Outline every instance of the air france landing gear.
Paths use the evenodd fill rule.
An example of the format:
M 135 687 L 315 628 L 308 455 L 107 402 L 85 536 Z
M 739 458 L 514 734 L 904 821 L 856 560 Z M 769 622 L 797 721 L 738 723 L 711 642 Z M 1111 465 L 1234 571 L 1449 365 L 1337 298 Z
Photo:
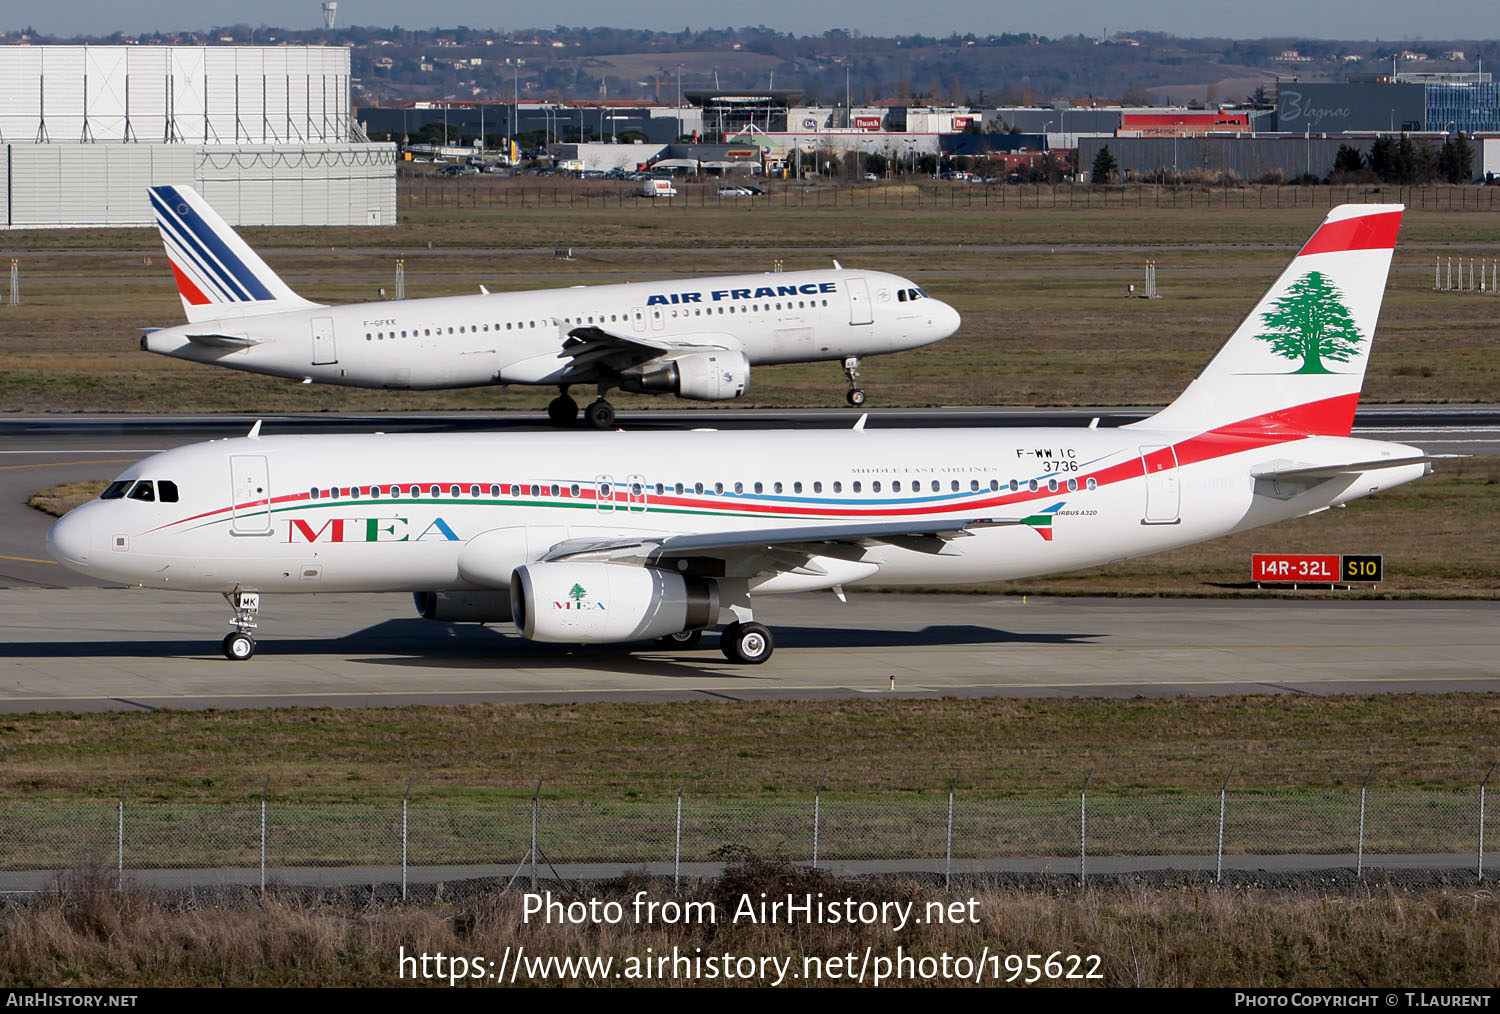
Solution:
M 260 595 L 255 591 L 236 590 L 223 595 L 235 611 L 231 623 L 236 629 L 225 636 L 221 643 L 221 648 L 226 658 L 237 661 L 248 660 L 255 653 L 255 643 L 252 633 L 257 627 L 255 616 L 259 609 Z
M 859 374 L 859 357 L 847 357 L 843 363 L 844 375 L 849 387 L 846 397 L 849 405 L 853 407 L 860 407 L 864 405 L 866 400 L 866 393 L 857 385 Z
M 559 396 L 550 402 L 547 408 L 548 418 L 554 426 L 563 427 L 573 425 L 579 413 L 579 408 L 576 402 L 567 394 L 567 388 L 563 387 Z
M 609 429 L 615 422 L 615 411 L 612 405 L 601 397 L 589 405 L 585 411 L 585 417 L 590 427 L 600 430 Z
M 774 650 L 774 640 L 769 629 L 763 625 L 755 622 L 733 622 L 724 629 L 720 637 L 721 650 L 729 661 L 746 664 L 762 664 L 770 658 Z

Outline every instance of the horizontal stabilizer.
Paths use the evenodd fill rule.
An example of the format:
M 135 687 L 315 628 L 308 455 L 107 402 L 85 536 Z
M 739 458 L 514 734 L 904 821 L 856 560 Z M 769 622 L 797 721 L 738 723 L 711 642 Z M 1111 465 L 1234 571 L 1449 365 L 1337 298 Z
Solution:
M 1257 479 L 1312 479 L 1333 478 L 1370 471 L 1467 457 L 1467 455 L 1445 455 L 1421 455 L 1325 465 L 1262 469 L 1252 472 L 1252 476 Z
M 260 344 L 262 340 L 243 336 L 239 336 L 215 334 L 190 334 L 186 336 L 193 343 L 209 347 L 232 349 L 241 349 Z

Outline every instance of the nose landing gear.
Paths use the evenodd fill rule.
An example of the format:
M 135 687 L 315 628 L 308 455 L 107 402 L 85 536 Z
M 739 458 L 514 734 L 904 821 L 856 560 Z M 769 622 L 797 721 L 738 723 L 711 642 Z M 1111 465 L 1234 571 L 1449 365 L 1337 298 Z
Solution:
M 255 617 L 260 605 L 260 592 L 236 589 L 232 592 L 225 593 L 224 596 L 235 612 L 230 624 L 236 628 L 225 636 L 221 643 L 221 648 L 226 658 L 236 661 L 246 660 L 253 656 L 256 647 L 252 633 L 257 627 Z
M 866 393 L 856 384 L 860 376 L 859 367 L 860 361 L 858 357 L 848 357 L 843 362 L 843 370 L 846 381 L 850 386 L 846 396 L 849 405 L 853 407 L 860 407 L 864 405 L 866 400 Z

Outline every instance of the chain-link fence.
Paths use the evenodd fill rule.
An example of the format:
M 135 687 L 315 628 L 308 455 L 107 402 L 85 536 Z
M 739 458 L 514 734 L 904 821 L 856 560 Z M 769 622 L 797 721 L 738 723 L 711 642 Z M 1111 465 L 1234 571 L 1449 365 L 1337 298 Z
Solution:
M 129 784 L 116 798 L 0 800 L 0 890 L 23 874 L 86 868 L 125 872 L 182 871 L 176 882 L 264 884 L 298 870 L 346 870 L 404 885 L 411 871 L 442 869 L 479 877 L 570 868 L 575 876 L 609 876 L 643 866 L 661 875 L 754 853 L 834 869 L 940 874 L 1043 870 L 1080 877 L 1102 869 L 1196 869 L 1254 868 L 1279 856 L 1282 869 L 1400 866 L 1468 870 L 1482 880 L 1494 865 L 1500 822 L 1485 782 L 1468 790 L 1376 789 L 1366 783 L 1346 790 L 1220 791 L 1123 795 L 1088 791 L 1064 798 L 1003 797 L 961 790 L 881 798 L 820 788 L 805 796 L 754 798 L 677 797 L 603 802 L 547 796 L 486 802 L 399 798 L 367 802 L 297 802 L 263 795 L 240 802 L 177 802 L 132 794 Z

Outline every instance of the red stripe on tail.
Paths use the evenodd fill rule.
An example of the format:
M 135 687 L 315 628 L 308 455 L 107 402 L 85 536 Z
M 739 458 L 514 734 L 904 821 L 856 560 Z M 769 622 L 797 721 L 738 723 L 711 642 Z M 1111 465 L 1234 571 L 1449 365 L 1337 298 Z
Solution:
M 1378 249 L 1394 249 L 1402 215 L 1401 210 L 1384 213 L 1362 216 L 1324 224 L 1300 251 L 1298 256 L 1344 251 Z
M 179 269 L 174 261 L 171 266 L 181 296 L 191 305 L 205 305 L 210 303 L 210 299 L 202 293 L 200 289 Z

